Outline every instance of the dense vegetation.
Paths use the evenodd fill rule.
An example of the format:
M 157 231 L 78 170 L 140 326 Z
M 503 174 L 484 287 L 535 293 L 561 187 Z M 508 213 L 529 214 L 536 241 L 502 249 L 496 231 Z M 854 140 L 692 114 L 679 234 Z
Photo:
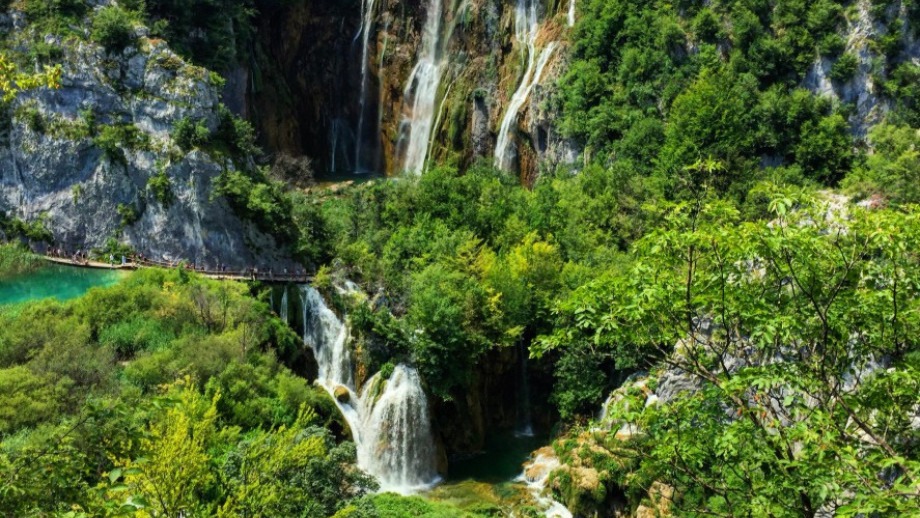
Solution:
M 33 255 L 29 250 L 17 244 L 2 243 L 0 246 L 0 280 L 10 277 L 27 273 L 34 270 L 38 265 L 39 258 Z
M 405 360 L 417 366 L 431 395 L 443 401 L 462 400 L 479 366 L 505 347 L 527 348 L 536 368 L 552 379 L 550 402 L 564 426 L 555 450 L 566 465 L 553 476 L 556 496 L 583 515 L 608 510 L 616 501 L 633 511 L 663 485 L 675 494 L 667 504 L 677 516 L 812 516 L 827 508 L 846 516 L 915 514 L 920 465 L 917 396 L 920 389 L 918 224 L 915 203 L 920 202 L 920 68 L 904 55 L 905 35 L 915 35 L 920 3 L 874 0 L 864 5 L 879 27 L 869 42 L 871 61 L 854 52 L 848 34 L 865 14 L 856 2 L 743 0 L 739 2 L 588 0 L 581 2 L 572 61 L 556 97 L 564 131 L 583 146 L 587 160 L 579 174 L 546 172 L 528 189 L 490 166 L 436 167 L 421 177 L 375 182 L 318 195 L 296 191 L 255 165 L 252 127 L 221 109 L 216 130 L 199 120 L 181 120 L 172 136 L 182 152 L 199 149 L 234 162 L 213 186 L 240 214 L 281 239 L 303 263 L 320 267 L 315 282 L 322 289 L 346 278 L 357 282 L 373 298 L 348 309 L 362 369 L 373 372 Z M 141 272 L 119 285 L 68 303 L 42 302 L 0 310 L 0 511 L 13 516 L 72 511 L 89 515 L 141 512 L 163 515 L 464 516 L 455 509 L 417 499 L 365 495 L 375 484 L 358 470 L 331 400 L 289 369 L 304 352 L 298 338 L 240 285 L 217 284 L 178 272 Z M 221 69 L 247 53 L 251 17 L 259 2 L 126 2 L 93 13 L 91 39 L 113 52 L 132 43 L 134 25 L 143 22 L 197 62 Z M 856 77 L 870 76 L 889 112 L 862 136 L 856 108 L 802 87 L 815 62 L 827 62 L 829 79 L 838 91 Z M 62 32 L 87 11 L 83 1 L 25 0 L 26 12 L 39 24 Z M 2 218 L 3 233 L 38 240 L 44 228 Z M 678 398 L 661 402 L 649 396 L 676 375 L 688 382 Z M 169 178 L 162 173 L 147 185 L 162 204 L 171 201 Z M 617 391 L 602 423 L 589 423 L 609 394 L 629 375 L 638 376 Z M 0 247 L 0 270 L 19 268 L 21 250 Z M 98 142 L 127 138 L 110 128 Z
M 686 168 L 702 160 L 714 160 L 723 166 L 710 180 L 718 191 L 740 197 L 764 175 L 779 175 L 787 182 L 833 185 L 856 170 L 873 187 L 859 194 L 885 193 L 895 195 L 881 180 L 891 174 L 863 162 L 860 143 L 850 137 L 857 106 L 816 95 L 802 86 L 815 63 L 823 59 L 833 64 L 829 73 L 834 89 L 842 90 L 857 73 L 869 75 L 880 97 L 897 100 L 887 122 L 895 128 L 877 130 L 870 141 L 917 123 L 917 89 L 906 87 L 905 78 L 917 76 L 917 66 L 905 56 L 902 30 L 912 35 L 917 28 L 914 2 L 904 2 L 907 15 L 901 18 L 895 2 L 874 1 L 866 14 L 857 3 L 822 0 L 817 2 L 752 0 L 740 2 L 640 2 L 629 0 L 590 0 L 584 3 L 574 42 L 574 61 L 562 82 L 559 100 L 564 116 L 563 129 L 579 140 L 597 163 L 623 163 L 639 180 L 659 187 L 662 196 L 680 199 L 699 186 L 698 178 L 686 175 Z M 863 18 L 880 23 L 867 41 L 847 39 Z M 871 64 L 853 54 L 855 45 L 865 44 L 873 54 Z M 763 168 L 764 164 L 780 164 L 778 169 Z
M 113 287 L 93 290 L 82 298 L 64 303 L 51 300 L 4 308 L 0 312 L 0 514 L 7 516 L 45 515 L 75 511 L 80 515 L 128 515 L 138 510 L 151 515 L 250 515 L 329 516 L 375 485 L 354 468 L 354 448 L 347 443 L 338 444 L 329 429 L 341 430 L 332 400 L 282 365 L 303 352 L 298 338 L 261 303 L 249 296 L 244 286 L 203 280 L 179 271 L 143 271 Z

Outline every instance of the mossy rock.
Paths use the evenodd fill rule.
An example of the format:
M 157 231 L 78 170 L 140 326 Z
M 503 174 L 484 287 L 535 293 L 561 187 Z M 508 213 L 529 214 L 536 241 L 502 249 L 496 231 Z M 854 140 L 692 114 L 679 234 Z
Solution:
M 350 401 L 351 397 L 350 391 L 344 386 L 337 386 L 334 390 L 334 396 L 337 401 L 341 403 L 347 403 Z

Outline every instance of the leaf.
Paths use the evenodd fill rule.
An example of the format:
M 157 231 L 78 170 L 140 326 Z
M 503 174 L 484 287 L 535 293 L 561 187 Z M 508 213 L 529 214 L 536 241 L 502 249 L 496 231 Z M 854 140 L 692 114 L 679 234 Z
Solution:
M 119 479 L 122 475 L 122 469 L 118 468 L 117 468 L 108 473 L 108 477 L 110 481 L 110 483 L 113 483 Z

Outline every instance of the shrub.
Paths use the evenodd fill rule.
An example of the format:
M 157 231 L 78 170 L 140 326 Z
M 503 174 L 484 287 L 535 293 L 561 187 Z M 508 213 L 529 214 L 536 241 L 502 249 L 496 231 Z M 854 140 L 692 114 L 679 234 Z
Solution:
M 250 123 L 241 118 L 236 116 L 225 106 L 221 105 L 218 112 L 219 116 L 218 128 L 215 136 L 218 143 L 222 145 L 228 153 L 234 156 L 239 157 L 257 152 L 258 150 L 255 144 L 255 133 L 253 128 Z
M 210 131 L 203 120 L 196 120 L 186 117 L 176 123 L 173 133 L 173 138 L 178 146 L 183 150 L 187 152 L 193 149 L 201 147 L 209 143 L 211 138 Z
M 121 218 L 121 222 L 120 223 L 122 227 L 127 227 L 137 222 L 140 217 L 138 210 L 131 204 L 118 204 L 116 210 Z
M 853 53 L 846 53 L 841 56 L 833 65 L 830 71 L 829 75 L 832 80 L 839 82 L 846 82 L 853 78 L 857 71 L 859 66 L 858 58 Z
M 171 180 L 164 170 L 149 178 L 147 184 L 147 188 L 153 195 L 156 200 L 167 209 L 172 202 L 174 197 L 172 190 Z
M 99 10 L 93 19 L 91 37 L 93 41 L 102 45 L 109 51 L 117 52 L 122 50 L 134 41 L 134 21 L 132 15 L 127 11 L 116 5 L 112 5 Z

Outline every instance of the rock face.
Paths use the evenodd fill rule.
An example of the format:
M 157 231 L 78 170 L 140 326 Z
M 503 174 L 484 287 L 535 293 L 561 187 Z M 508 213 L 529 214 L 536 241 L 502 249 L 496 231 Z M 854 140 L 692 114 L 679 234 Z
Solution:
M 114 54 L 93 43 L 46 37 L 46 43 L 63 49 L 61 88 L 35 90 L 21 94 L 3 115 L 7 130 L 0 134 L 0 212 L 29 221 L 43 220 L 57 246 L 71 252 L 103 246 L 111 237 L 152 258 L 234 267 L 288 264 L 272 238 L 236 217 L 226 201 L 213 195 L 213 181 L 224 170 L 234 167 L 227 160 L 217 160 L 202 150 L 182 151 L 173 138 L 177 123 L 184 118 L 200 121 L 212 131 L 218 125 L 218 81 L 205 70 L 186 63 L 162 41 L 147 39 L 145 28 L 137 28 L 137 44 Z M 22 13 L 14 12 L 0 19 L 0 32 L 11 38 L 30 29 Z M 151 177 L 168 177 L 168 196 L 157 196 L 150 186 Z
M 333 0 L 311 0 L 261 13 L 257 65 L 249 67 L 247 102 L 240 112 L 250 115 L 268 149 L 293 155 L 309 154 L 320 171 L 352 172 L 356 169 L 370 169 L 389 174 L 402 172 L 407 139 L 407 120 L 414 104 L 408 83 L 422 48 L 427 13 L 435 1 L 442 2 L 435 62 L 439 65 L 440 78 L 431 127 L 429 160 L 467 166 L 479 159 L 491 161 L 500 124 L 527 65 L 521 47 L 514 42 L 516 0 L 475 0 L 467 3 L 449 0 L 382 0 L 345 3 Z M 571 143 L 561 138 L 555 128 L 558 113 L 547 100 L 554 92 L 552 85 L 565 68 L 565 49 L 557 51 L 527 103 L 521 109 L 513 130 L 517 159 L 514 167 L 526 183 L 533 180 L 544 163 L 551 167 L 573 163 L 580 152 Z M 536 51 L 567 38 L 565 29 L 568 4 L 553 7 L 538 6 L 540 24 Z M 362 63 L 362 5 L 373 7 L 366 63 Z M 367 67 L 367 91 L 361 96 L 362 67 Z M 360 118 L 362 97 L 366 104 Z M 362 151 L 355 150 L 360 139 Z

